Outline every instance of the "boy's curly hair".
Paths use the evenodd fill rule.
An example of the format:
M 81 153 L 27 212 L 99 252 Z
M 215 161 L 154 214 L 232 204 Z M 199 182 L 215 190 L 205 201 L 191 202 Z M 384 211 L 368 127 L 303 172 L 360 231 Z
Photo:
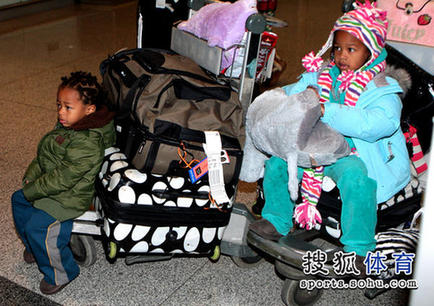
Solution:
M 82 101 L 85 104 L 95 105 L 98 109 L 102 103 L 104 95 L 103 94 L 103 90 L 96 77 L 90 73 L 81 71 L 71 72 L 70 77 L 66 76 L 61 77 L 61 84 L 59 85 L 59 89 L 65 88 L 69 88 L 77 90 Z

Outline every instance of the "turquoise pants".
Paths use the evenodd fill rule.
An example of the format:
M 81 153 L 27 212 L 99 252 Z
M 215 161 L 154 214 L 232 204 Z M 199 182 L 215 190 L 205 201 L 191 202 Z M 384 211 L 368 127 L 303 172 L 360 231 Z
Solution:
M 367 176 L 367 170 L 362 160 L 355 155 L 351 155 L 338 160 L 335 164 L 325 167 L 324 171 L 324 175 L 330 177 L 336 184 L 340 192 L 342 202 L 341 223 L 342 234 L 340 241 L 344 246 L 344 252 L 353 252 L 361 256 L 365 256 L 367 252 L 375 249 L 376 242 L 374 237 L 377 220 L 376 182 Z M 263 185 L 265 200 L 265 205 L 262 212 L 262 217 L 270 221 L 281 234 L 286 235 L 293 226 L 292 217 L 295 204 L 290 198 L 287 182 L 288 183 L 287 165 L 285 161 L 277 157 L 272 157 L 265 163 L 265 171 Z M 301 180 L 303 172 L 303 168 L 298 168 L 298 179 Z

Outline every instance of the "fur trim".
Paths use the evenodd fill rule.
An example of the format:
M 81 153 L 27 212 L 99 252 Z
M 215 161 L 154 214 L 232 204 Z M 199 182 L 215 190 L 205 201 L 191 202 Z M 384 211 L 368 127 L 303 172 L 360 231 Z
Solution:
M 410 74 L 404 69 L 402 68 L 398 68 L 392 65 L 387 65 L 385 72 L 387 76 L 388 76 L 395 79 L 399 84 L 403 91 L 401 98 L 405 97 L 412 85 L 412 82 Z
M 114 112 L 110 112 L 104 104 L 100 109 L 89 115 L 85 117 L 71 126 L 72 129 L 77 131 L 90 129 L 93 128 L 100 128 L 106 125 L 113 119 L 115 114 Z

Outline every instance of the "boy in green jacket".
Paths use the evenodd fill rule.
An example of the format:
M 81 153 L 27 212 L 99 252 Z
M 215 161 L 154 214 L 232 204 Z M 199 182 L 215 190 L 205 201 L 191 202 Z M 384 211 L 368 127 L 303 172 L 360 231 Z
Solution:
M 115 144 L 115 133 L 112 114 L 102 103 L 102 89 L 96 78 L 89 73 L 79 71 L 73 73 L 68 77 L 62 77 L 57 94 L 57 103 L 58 121 L 54 129 L 43 137 L 38 146 L 37 155 L 28 168 L 23 179 L 23 187 L 12 195 L 12 210 L 16 228 L 25 246 L 24 255 L 25 262 L 30 263 L 36 262 L 44 277 L 40 283 L 40 291 L 45 294 L 54 294 L 61 290 L 79 274 L 79 268 L 69 247 L 69 243 L 74 219 L 89 209 L 94 192 L 94 182 L 104 156 L 104 150 Z

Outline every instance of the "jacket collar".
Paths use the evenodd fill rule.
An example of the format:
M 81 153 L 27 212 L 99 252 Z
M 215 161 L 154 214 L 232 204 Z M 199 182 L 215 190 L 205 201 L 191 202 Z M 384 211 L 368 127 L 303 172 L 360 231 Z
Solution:
M 93 128 L 101 128 L 108 124 L 114 117 L 115 113 L 114 112 L 110 112 L 107 107 L 104 105 L 99 109 L 93 113 L 83 118 L 71 126 L 71 130 L 72 129 L 76 131 L 85 130 Z

